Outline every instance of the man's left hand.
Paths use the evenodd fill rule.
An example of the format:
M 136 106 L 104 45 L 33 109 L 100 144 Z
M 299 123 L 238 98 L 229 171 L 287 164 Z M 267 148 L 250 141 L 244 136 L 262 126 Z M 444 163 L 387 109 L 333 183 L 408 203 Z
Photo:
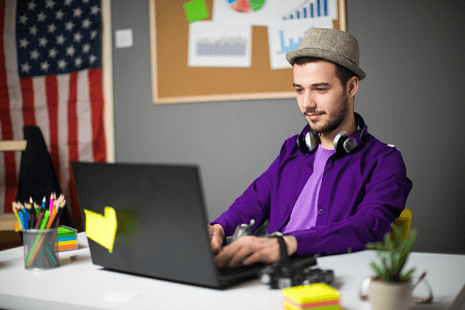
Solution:
M 224 247 L 223 250 L 214 258 L 218 267 L 224 267 L 227 265 L 230 267 L 235 267 L 240 263 L 245 266 L 260 262 L 270 264 L 280 260 L 280 249 L 278 241 L 276 238 L 272 238 L 249 236 L 245 236 L 240 238 L 236 241 L 229 245 Z M 297 249 L 297 242 L 294 236 L 288 235 L 283 238 L 286 244 L 288 253 L 289 256 L 295 253 Z

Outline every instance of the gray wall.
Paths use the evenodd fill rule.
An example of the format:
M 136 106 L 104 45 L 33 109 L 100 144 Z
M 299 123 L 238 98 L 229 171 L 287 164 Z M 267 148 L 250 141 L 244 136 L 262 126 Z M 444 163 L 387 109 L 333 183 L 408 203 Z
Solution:
M 465 218 L 464 214 L 465 188 L 465 174 L 463 160 L 464 146 L 465 84 L 463 78 L 465 66 L 465 25 L 463 15 L 465 4 L 461 1 L 408 1 L 402 0 L 380 1 L 347 0 L 348 31 L 359 40 L 361 65 L 368 77 L 361 82 L 355 102 L 355 110 L 363 116 L 369 127 L 369 131 L 382 141 L 396 145 L 402 152 L 408 175 L 413 180 L 414 186 L 406 205 L 413 213 L 412 227 L 417 229 L 418 235 L 414 250 L 420 252 L 465 253 Z M 151 91 L 149 12 L 147 0 L 112 0 L 112 30 L 131 28 L 134 34 L 134 48 L 113 49 L 116 162 L 196 164 L 200 166 L 203 180 L 209 219 L 218 217 L 250 183 L 263 172 L 277 155 L 283 141 L 288 137 L 299 132 L 305 124 L 294 99 L 178 104 L 156 106 L 152 104 Z

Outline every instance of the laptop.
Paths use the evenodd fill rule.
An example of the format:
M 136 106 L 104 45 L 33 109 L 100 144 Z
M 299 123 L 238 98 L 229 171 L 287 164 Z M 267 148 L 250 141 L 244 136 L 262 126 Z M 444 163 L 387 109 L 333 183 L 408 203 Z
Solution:
M 84 210 L 92 211 L 103 215 L 105 207 L 109 206 L 115 210 L 117 219 L 117 230 L 112 252 L 88 238 L 90 251 L 93 264 L 112 270 L 165 280 L 215 288 L 225 288 L 242 281 L 257 278 L 264 264 L 257 264 L 235 268 L 218 268 L 215 263 L 207 226 L 208 224 L 202 192 L 199 170 L 198 166 L 144 164 L 71 162 L 72 169 L 83 219 L 86 221 Z

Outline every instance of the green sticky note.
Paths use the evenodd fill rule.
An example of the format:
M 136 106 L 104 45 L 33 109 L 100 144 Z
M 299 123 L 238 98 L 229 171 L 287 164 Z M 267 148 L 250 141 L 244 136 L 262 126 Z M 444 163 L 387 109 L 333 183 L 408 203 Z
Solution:
M 187 2 L 183 4 L 184 10 L 189 23 L 196 21 L 205 19 L 209 17 L 208 9 L 204 0 L 192 0 L 194 1 Z

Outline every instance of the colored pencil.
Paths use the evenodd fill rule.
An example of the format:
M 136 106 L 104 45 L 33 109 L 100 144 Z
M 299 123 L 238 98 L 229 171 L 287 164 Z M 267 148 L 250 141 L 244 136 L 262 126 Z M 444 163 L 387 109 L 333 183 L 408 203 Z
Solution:
M 34 225 L 34 229 L 39 229 L 45 214 L 45 210 L 44 209 L 40 209 L 40 211 L 38 219 L 35 226 Z
M 53 198 L 53 194 L 54 193 L 50 194 L 49 207 L 49 213 L 51 214 L 53 210 L 53 202 L 54 204 Z

